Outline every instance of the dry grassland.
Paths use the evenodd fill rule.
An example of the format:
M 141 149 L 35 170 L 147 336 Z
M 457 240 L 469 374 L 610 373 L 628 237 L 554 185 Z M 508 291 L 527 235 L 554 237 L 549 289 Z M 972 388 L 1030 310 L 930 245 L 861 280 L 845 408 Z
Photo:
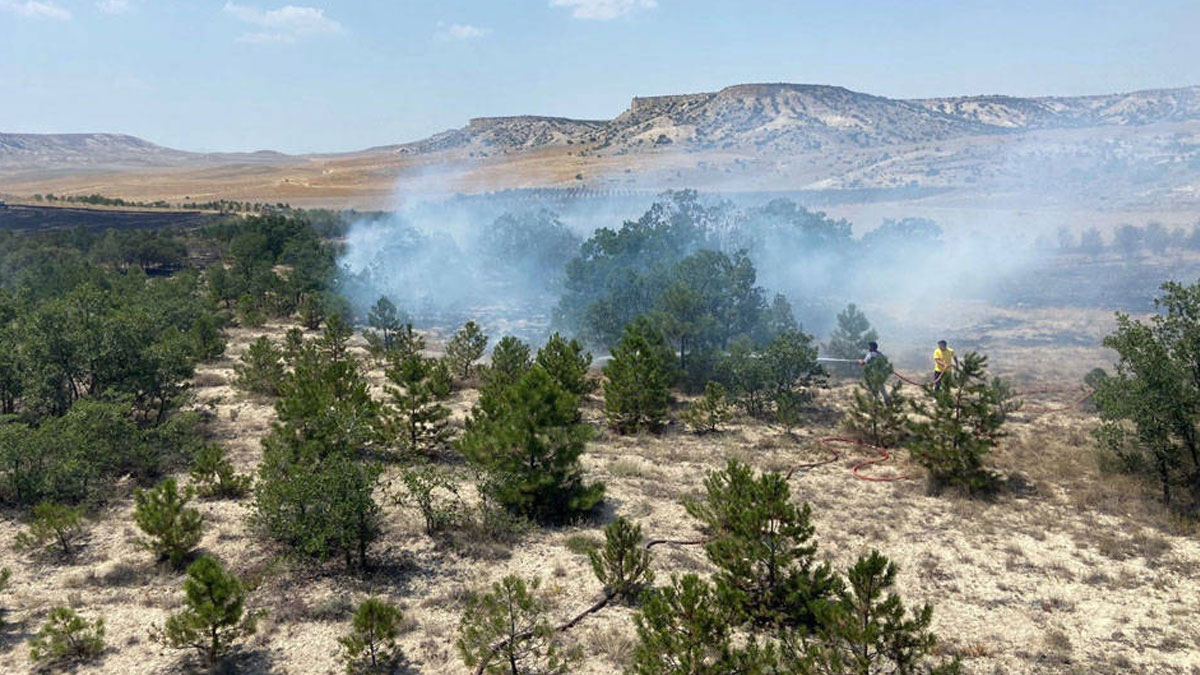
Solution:
M 873 484 L 852 478 L 848 467 L 865 454 L 848 449 L 839 460 L 793 477 L 794 497 L 812 504 L 821 555 L 844 569 L 860 554 L 878 548 L 900 565 L 899 587 L 910 605 L 932 602 L 944 652 L 962 656 L 968 673 L 1184 673 L 1200 671 L 1200 547 L 1192 527 L 1165 514 L 1153 504 L 1153 490 L 1122 477 L 1101 473 L 1089 437 L 1095 418 L 1083 409 L 1042 415 L 1018 414 L 994 461 L 1017 487 L 992 503 L 927 496 L 920 480 Z M 602 521 L 532 531 L 513 546 L 451 545 L 425 536 L 417 513 L 393 505 L 385 487 L 379 496 L 388 520 L 385 535 L 373 550 L 376 569 L 362 577 L 346 576 L 336 562 L 326 569 L 289 561 L 247 528 L 248 501 L 197 501 L 207 521 L 201 549 L 223 560 L 252 586 L 251 605 L 267 609 L 267 619 L 233 664 L 239 672 L 340 673 L 336 639 L 348 631 L 353 606 L 368 596 L 384 596 L 405 610 L 404 649 L 416 672 L 466 673 L 453 646 L 466 593 L 512 573 L 541 578 L 556 618 L 574 615 L 602 592 L 583 553 L 603 539 Z M 133 546 L 132 500 L 126 496 L 104 510 L 78 560 L 62 566 L 12 551 L 18 525 L 10 519 L 0 526 L 0 558 L 13 570 L 15 584 L 5 600 L 11 625 L 3 635 L 0 672 L 29 671 L 27 639 L 54 605 L 66 604 L 107 620 L 109 648 L 102 660 L 78 672 L 171 673 L 187 669 L 190 657 L 149 641 L 149 629 L 181 605 L 181 575 L 155 569 L 149 554 Z M 836 431 L 837 410 L 847 404 L 852 384 L 840 383 L 821 393 L 813 423 L 793 435 L 744 419 L 713 435 L 694 436 L 673 425 L 660 436 L 619 437 L 600 429 L 583 460 L 590 477 L 607 483 L 606 519 L 618 514 L 639 520 L 650 537 L 689 538 L 700 534 L 679 501 L 700 492 L 704 475 L 734 456 L 761 469 L 781 470 L 828 455 L 813 440 Z M 226 357 L 200 369 L 192 405 L 210 415 L 209 430 L 242 472 L 254 472 L 274 414 L 271 401 L 246 396 L 230 387 L 235 361 L 259 333 L 281 337 L 285 326 L 253 331 L 234 329 Z M 630 658 L 635 638 L 631 609 L 610 606 L 566 634 L 586 655 L 578 673 L 618 672 Z M 1022 386 L 1073 382 L 1104 354 L 1069 347 L 1032 362 L 1033 350 L 997 350 L 992 361 L 1001 372 L 1021 362 Z M 700 547 L 659 547 L 653 558 L 658 576 L 711 570 Z M 902 457 L 870 470 L 877 474 L 919 471 Z M 469 390 L 455 394 L 455 422 L 460 425 L 474 397 Z M 594 397 L 585 403 L 585 419 L 601 428 L 600 401 Z M 463 475 L 465 499 L 472 500 L 466 468 L 447 457 L 444 463 Z M 399 469 L 391 467 L 383 483 L 395 480 Z

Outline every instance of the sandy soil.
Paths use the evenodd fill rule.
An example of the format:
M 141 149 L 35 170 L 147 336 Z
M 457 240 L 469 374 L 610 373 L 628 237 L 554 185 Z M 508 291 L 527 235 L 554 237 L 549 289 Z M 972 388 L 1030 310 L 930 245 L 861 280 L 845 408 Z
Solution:
M 1023 487 L 991 503 L 927 496 L 921 480 L 875 483 L 855 480 L 848 469 L 863 453 L 847 449 L 840 460 L 793 477 L 793 495 L 813 506 L 821 555 L 844 569 L 860 554 L 878 548 L 901 566 L 899 586 L 908 604 L 932 603 L 944 653 L 961 655 L 969 673 L 1183 673 L 1200 671 L 1200 545 L 1191 526 L 1173 519 L 1153 504 L 1153 491 L 1126 478 L 1100 473 L 1088 432 L 1096 422 L 1090 413 L 1077 409 L 1057 414 L 1018 414 L 993 461 Z M 407 620 L 401 644 L 416 671 L 434 673 L 466 673 L 453 646 L 466 592 L 512 573 L 541 578 L 556 618 L 572 616 L 601 593 L 584 555 L 571 552 L 585 538 L 602 541 L 602 521 L 530 532 L 516 545 L 496 551 L 457 549 L 424 536 L 416 512 L 394 506 L 381 488 L 387 519 L 386 534 L 373 550 L 376 569 L 361 577 L 345 576 L 337 564 L 321 568 L 289 561 L 247 529 L 248 501 L 196 501 L 207 522 L 201 549 L 224 560 L 252 586 L 251 604 L 269 614 L 233 665 L 243 672 L 340 673 L 336 639 L 348 631 L 351 608 L 367 596 L 383 596 L 402 607 Z M 149 554 L 136 547 L 131 498 L 116 499 L 96 520 L 83 553 L 70 565 L 14 552 L 12 543 L 21 526 L 10 517 L 0 525 L 0 556 L 15 580 L 4 601 L 10 623 L 0 648 L 0 672 L 29 671 L 27 640 L 54 605 L 69 604 L 88 617 L 104 616 L 109 647 L 102 660 L 78 672 L 172 673 L 188 667 L 190 655 L 165 649 L 149 639 L 150 629 L 181 604 L 181 575 L 155 569 Z M 695 436 L 674 425 L 658 436 L 618 437 L 600 428 L 583 461 L 590 477 L 607 484 L 607 514 L 636 518 L 649 536 L 689 537 L 699 533 L 679 501 L 700 491 L 704 474 L 734 456 L 762 469 L 780 470 L 827 455 L 813 440 L 831 432 L 853 386 L 842 382 L 820 393 L 812 421 L 792 436 L 757 422 L 739 421 L 717 434 Z M 272 325 L 260 330 L 234 329 L 226 357 L 199 369 L 192 406 L 211 414 L 210 430 L 242 472 L 253 471 L 274 415 L 271 401 L 246 396 L 230 387 L 234 363 L 258 334 L 281 336 L 285 327 Z M 566 634 L 585 654 L 577 673 L 611 673 L 624 667 L 635 643 L 630 609 L 610 606 Z M 1097 348 L 1062 347 L 1053 359 L 1032 359 L 1031 350 L 997 344 L 992 356 L 995 369 L 1020 371 L 1022 387 L 1070 382 L 1107 357 Z M 654 565 L 661 581 L 673 573 L 712 571 L 699 547 L 655 548 Z M 902 457 L 871 472 L 920 472 Z M 475 393 L 456 393 L 455 416 L 460 423 Z M 600 427 L 599 398 L 585 403 L 585 418 Z M 1030 398 L 1030 405 L 1048 405 L 1068 394 Z

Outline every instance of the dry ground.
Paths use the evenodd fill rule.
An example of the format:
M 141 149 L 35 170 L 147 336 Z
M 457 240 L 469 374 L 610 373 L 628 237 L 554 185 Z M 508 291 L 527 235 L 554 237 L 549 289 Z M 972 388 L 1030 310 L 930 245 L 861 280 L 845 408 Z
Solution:
M 838 461 L 795 476 L 793 494 L 813 506 L 821 556 L 844 568 L 858 555 L 876 547 L 900 565 L 899 587 L 910 605 L 932 602 L 944 652 L 961 655 L 969 673 L 1200 672 L 1200 546 L 1190 525 L 1171 518 L 1152 503 L 1152 489 L 1100 472 L 1088 433 L 1095 420 L 1084 410 L 1040 415 L 1018 414 L 994 462 L 1021 487 L 991 503 L 927 496 L 920 480 L 873 484 L 852 478 L 848 467 L 863 454 L 850 450 Z M 386 534 L 373 550 L 377 569 L 362 577 L 287 561 L 246 527 L 249 500 L 197 502 L 207 521 L 201 548 L 225 561 L 254 587 L 250 602 L 270 613 L 234 665 L 242 672 L 340 673 L 336 639 L 347 632 L 353 605 L 371 595 L 384 596 L 405 609 L 406 624 L 401 644 L 417 672 L 465 673 L 453 645 L 466 593 L 512 573 L 541 578 L 557 618 L 575 614 L 601 593 L 580 546 L 602 538 L 602 521 L 531 532 L 509 550 L 464 550 L 433 541 L 422 533 L 418 516 L 379 494 L 387 515 Z M 173 673 L 188 667 L 189 657 L 149 641 L 149 629 L 181 605 L 181 575 L 157 570 L 147 553 L 135 547 L 130 498 L 119 499 L 102 513 L 80 558 L 70 565 L 57 565 L 13 551 L 19 524 L 0 523 L 0 559 L 14 571 L 14 584 L 4 601 L 11 624 L 0 643 L 0 672 L 29 671 L 27 639 L 54 605 L 67 604 L 107 620 L 109 648 L 101 661 L 78 672 Z M 700 491 L 704 474 L 734 456 L 762 469 L 780 470 L 827 455 L 813 440 L 832 431 L 852 386 L 843 382 L 822 393 L 811 423 L 791 436 L 756 422 L 737 422 L 720 433 L 697 437 L 673 426 L 660 436 L 617 437 L 601 429 L 583 458 L 589 477 L 607 484 L 607 518 L 617 513 L 639 520 L 649 536 L 685 538 L 699 533 L 679 501 Z M 280 338 L 283 325 L 257 330 L 234 329 L 226 357 L 199 370 L 193 406 L 211 413 L 210 430 L 243 472 L 253 471 L 274 414 L 270 401 L 248 397 L 231 388 L 232 366 L 254 337 L 264 332 Z M 618 672 L 630 657 L 635 636 L 630 609 L 610 607 L 587 619 L 566 636 L 586 655 L 578 673 Z M 1046 359 L 1030 359 L 1032 351 L 997 348 L 993 363 L 998 370 L 1020 371 L 1023 386 L 1070 382 L 1106 358 L 1099 350 L 1068 347 Z M 711 571 L 699 547 L 655 548 L 654 565 L 661 581 L 673 573 Z M 871 470 L 875 473 L 917 471 L 903 457 Z M 474 397 L 471 391 L 457 393 L 454 406 L 459 423 Z M 599 399 L 584 404 L 587 420 L 600 426 Z M 1060 318 L 1029 316 L 1032 323 Z

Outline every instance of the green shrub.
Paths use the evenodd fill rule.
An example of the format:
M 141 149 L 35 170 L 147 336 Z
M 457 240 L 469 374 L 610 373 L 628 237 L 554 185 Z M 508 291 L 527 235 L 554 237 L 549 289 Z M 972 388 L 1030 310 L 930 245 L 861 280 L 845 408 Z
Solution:
M 644 586 L 653 582 L 654 574 L 650 567 L 650 553 L 644 546 L 641 527 L 620 517 L 605 527 L 605 545 L 602 551 L 589 551 L 589 557 L 594 573 L 603 586 L 607 595 L 626 602 L 635 600 Z
M 491 591 L 470 598 L 462 616 L 456 645 L 465 664 L 490 675 L 510 675 L 514 673 L 540 673 L 549 674 L 568 673 L 577 655 L 562 648 L 556 632 L 546 617 L 548 607 L 546 601 L 535 595 L 539 585 L 536 580 L 527 585 L 520 577 L 509 575 L 493 585 Z
M 325 309 L 324 304 L 319 296 L 315 294 L 306 294 L 299 306 L 299 316 L 301 324 L 308 330 L 318 330 L 325 318 Z
M 239 363 L 234 367 L 235 373 L 234 386 L 252 393 L 269 396 L 277 396 L 286 374 L 284 360 L 284 353 L 268 336 L 261 336 L 251 344 Z
M 489 496 L 511 511 L 542 521 L 561 522 L 592 511 L 603 499 L 604 487 L 601 483 L 584 484 L 579 458 L 590 435 L 590 428 L 579 422 L 578 398 L 564 390 L 541 369 L 535 367 L 499 397 L 490 410 L 477 410 L 469 422 L 467 430 L 460 442 L 460 447 L 470 463 L 489 477 L 486 486 Z
M 483 369 L 482 376 L 484 387 L 496 392 L 501 391 L 514 383 L 530 369 L 532 365 L 531 350 L 529 345 L 512 336 L 505 336 L 498 341 L 492 352 L 491 364 Z
M 168 617 L 162 629 L 154 633 L 155 640 L 175 649 L 195 649 L 200 653 L 205 663 L 211 665 L 231 649 L 237 640 L 254 633 L 258 615 L 245 610 L 246 594 L 239 579 L 211 557 L 203 556 L 189 565 L 183 587 L 185 595 L 185 606 L 183 610 Z
M 428 464 L 422 464 L 405 469 L 401 476 L 404 491 L 397 499 L 397 503 L 404 506 L 415 505 L 422 515 L 426 534 L 433 535 L 452 529 L 462 516 L 463 507 L 458 495 L 456 484 L 450 476 Z
M 181 494 L 174 478 L 167 478 L 150 490 L 137 490 L 134 496 L 135 500 L 134 521 L 148 537 L 139 541 L 140 545 L 155 554 L 158 559 L 168 561 L 172 567 L 179 568 L 201 539 L 202 517 L 199 511 L 185 507 L 191 496 L 191 490 L 186 490 Z
M 474 321 L 468 321 L 452 338 L 447 346 L 446 357 L 454 375 L 461 378 L 465 378 L 470 374 L 473 364 L 483 356 L 489 338 Z
M 227 498 L 240 498 L 247 493 L 253 480 L 251 476 L 237 474 L 232 464 L 226 457 L 225 449 L 220 445 L 208 443 L 201 446 L 195 455 L 189 477 L 198 488 L 197 493 L 204 497 Z
M 35 507 L 27 531 L 18 534 L 16 538 L 17 547 L 25 549 L 42 549 L 47 552 L 56 551 L 66 558 L 72 557 L 76 551 L 76 543 L 86 532 L 82 517 L 82 510 L 51 502 L 43 502 Z
M 337 640 L 342 648 L 342 657 L 347 666 L 347 673 L 354 675 L 368 673 L 392 673 L 404 660 L 403 653 L 395 641 L 400 629 L 402 614 L 400 610 L 383 600 L 369 598 L 360 604 L 354 615 L 351 633 Z
M 828 564 L 816 565 L 816 544 L 813 540 L 814 528 L 810 523 L 811 511 L 807 504 L 801 508 L 792 503 L 787 479 L 779 473 L 765 473 L 756 478 L 749 466 L 730 459 L 725 470 L 709 473 L 705 481 L 706 501 L 686 503 L 687 512 L 703 522 L 711 534 L 705 548 L 708 558 L 719 568 L 714 579 L 723 596 L 736 603 L 738 611 L 758 625 L 796 625 L 812 627 L 815 623 L 811 607 L 836 590 L 836 580 Z
M 726 391 L 724 387 L 718 383 L 710 381 L 706 384 L 704 396 L 691 403 L 681 416 L 683 422 L 693 431 L 697 433 L 716 432 L 730 417 L 730 408 Z
M 88 621 L 69 608 L 60 606 L 52 609 L 47 620 L 34 637 L 30 639 L 30 657 L 35 662 L 47 665 L 67 664 L 74 662 L 94 660 L 102 654 L 105 648 L 104 638 L 105 632 L 104 621 L 101 617 L 93 621 Z

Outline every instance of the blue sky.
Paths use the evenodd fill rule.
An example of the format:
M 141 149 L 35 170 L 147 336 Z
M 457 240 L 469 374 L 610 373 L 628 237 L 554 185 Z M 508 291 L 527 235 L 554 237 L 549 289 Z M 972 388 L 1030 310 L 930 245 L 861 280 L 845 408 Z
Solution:
M 1101 93 L 1200 84 L 1200 1 L 1021 0 L 978 2 L 967 0 L 743 0 L 443 0 L 437 1 L 227 0 L 0 0 L 0 132 L 126 132 L 169 146 L 193 150 L 337 151 L 414 140 L 482 115 L 535 114 L 606 119 L 622 112 L 631 96 L 708 91 L 736 83 L 776 81 L 831 84 L 898 98 L 994 93 L 1029 95 Z

